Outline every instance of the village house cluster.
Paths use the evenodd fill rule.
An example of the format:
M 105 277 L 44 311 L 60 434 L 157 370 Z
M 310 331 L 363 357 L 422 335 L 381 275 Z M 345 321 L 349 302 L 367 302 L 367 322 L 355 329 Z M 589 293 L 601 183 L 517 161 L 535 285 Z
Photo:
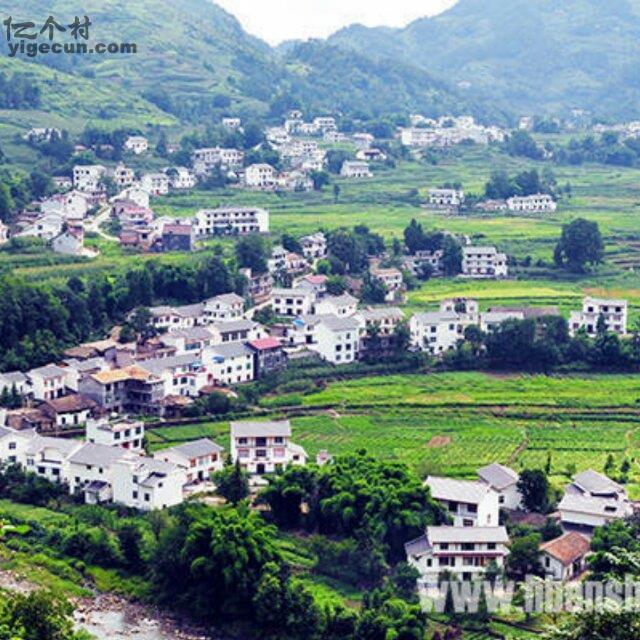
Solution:
M 411 126 L 399 129 L 399 137 L 402 144 L 413 149 L 436 148 L 444 148 L 456 145 L 466 141 L 471 141 L 477 144 L 486 144 L 503 141 L 507 133 L 501 128 L 494 126 L 486 126 L 476 123 L 472 116 L 445 116 L 436 120 L 428 118 L 418 114 L 410 115 Z
M 223 468 L 223 448 L 207 437 L 156 451 L 153 455 L 146 455 L 143 446 L 145 431 L 144 422 L 112 414 L 87 420 L 82 439 L 41 435 L 33 429 L 21 430 L 0 426 L 0 465 L 16 465 L 49 481 L 67 486 L 70 494 L 82 496 L 87 504 L 114 503 L 143 511 L 169 508 L 179 504 L 191 494 L 212 488 L 212 475 Z M 291 427 L 288 421 L 275 422 L 233 422 L 230 427 L 231 445 L 230 453 L 231 461 L 239 464 L 258 484 L 262 475 L 284 469 L 289 465 L 304 465 L 309 459 L 304 449 L 291 441 Z
M 478 480 L 462 480 L 444 477 L 429 476 L 425 482 L 432 496 L 445 510 L 450 524 L 428 527 L 422 536 L 405 544 L 406 560 L 420 572 L 419 582 L 427 589 L 437 587 L 444 571 L 458 579 L 468 581 L 482 577 L 491 565 L 497 570 L 503 569 L 508 554 L 510 542 L 506 527 L 500 524 L 501 510 L 508 514 L 525 514 L 517 472 L 503 465 L 495 463 L 477 470 Z M 568 581 L 580 576 L 587 568 L 586 560 L 590 552 L 589 541 L 594 529 L 614 520 L 627 517 L 634 512 L 624 488 L 598 472 L 588 470 L 576 475 L 566 488 L 555 517 L 563 532 L 559 537 L 541 544 L 539 548 L 539 559 L 545 575 L 555 580 Z

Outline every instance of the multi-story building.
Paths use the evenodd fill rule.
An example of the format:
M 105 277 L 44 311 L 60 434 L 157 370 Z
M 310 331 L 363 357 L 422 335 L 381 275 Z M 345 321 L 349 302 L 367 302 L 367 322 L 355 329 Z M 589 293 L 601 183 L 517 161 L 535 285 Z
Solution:
M 318 232 L 311 235 L 305 236 L 300 239 L 300 245 L 302 246 L 303 254 L 308 260 L 322 259 L 326 257 L 327 253 L 327 241 L 325 236 L 322 232 Z
M 440 355 L 451 349 L 455 348 L 459 340 L 464 340 L 464 326 L 456 312 L 446 311 L 416 313 L 411 318 L 409 324 L 412 346 L 432 355 Z
M 352 316 L 356 313 L 359 300 L 348 293 L 343 293 L 342 295 L 336 296 L 326 296 L 315 303 L 315 313 L 319 315 L 333 315 L 339 317 L 347 317 Z
M 170 179 L 165 173 L 150 173 L 142 176 L 140 183 L 143 189 L 153 196 L 165 195 L 169 193 L 170 185 Z
M 274 187 L 276 183 L 276 170 L 270 165 L 263 163 L 256 164 L 252 164 L 245 169 L 245 185 L 251 188 L 264 189 L 270 189 Z
M 340 176 L 348 178 L 365 178 L 372 177 L 372 173 L 369 166 L 369 163 L 365 161 L 345 161 L 341 167 Z
M 515 196 L 507 199 L 507 207 L 509 211 L 518 212 L 555 212 L 557 209 L 557 204 L 551 195 L 539 193 L 527 196 Z
M 30 383 L 30 388 L 31 394 L 35 400 L 51 400 L 62 397 L 65 393 L 66 370 L 54 364 L 50 364 L 31 370 L 27 373 Z
M 339 317 L 330 315 L 315 316 L 318 320 L 314 331 L 315 341 L 307 345 L 309 349 L 318 353 L 323 359 L 336 365 L 349 364 L 357 360 L 361 334 L 361 324 L 359 320 L 353 317 Z
M 372 277 L 378 280 L 384 284 L 387 290 L 386 301 L 394 301 L 403 288 L 403 278 L 402 273 L 399 269 L 393 268 L 372 268 L 370 271 Z
M 209 378 L 209 382 L 229 386 L 249 382 L 255 378 L 254 369 L 254 352 L 241 342 L 233 342 L 214 346 L 207 350 L 205 362 Z
M 197 236 L 202 237 L 221 235 L 244 235 L 252 233 L 269 233 L 269 212 L 263 209 L 254 207 L 225 207 L 214 209 L 204 209 L 197 212 L 193 221 L 194 231 Z
M 73 169 L 73 184 L 75 188 L 82 192 L 91 193 L 99 191 L 101 187 L 101 180 L 106 172 L 106 168 L 102 165 L 76 165 Z
M 457 208 L 464 204 L 465 198 L 464 193 L 461 189 L 445 188 L 433 188 L 428 191 L 429 203 L 432 207 L 447 208 Z
M 497 492 L 483 482 L 459 480 L 441 477 L 429 476 L 425 482 L 431 492 L 431 496 L 445 508 L 453 520 L 453 524 L 457 527 L 496 527 L 499 523 L 499 497 Z
M 498 253 L 495 247 L 481 247 L 463 246 L 462 275 L 466 277 L 475 278 L 497 278 L 506 277 L 508 273 L 507 256 L 502 253 Z
M 279 316 L 295 317 L 311 313 L 315 299 L 313 292 L 305 288 L 274 288 L 271 293 L 271 305 L 275 314 Z
M 597 335 L 599 322 L 601 318 L 607 331 L 624 337 L 627 332 L 628 304 L 626 300 L 620 299 L 602 299 L 590 297 L 586 297 L 583 302 L 582 311 L 573 311 L 570 315 L 569 326 L 571 334 L 575 335 L 580 329 L 586 330 L 587 334 L 592 337 Z
M 91 419 L 86 422 L 86 438 L 87 442 L 111 447 L 118 447 L 128 451 L 141 452 L 143 448 L 145 430 L 144 426 L 144 422 L 124 418 L 112 420 L 104 419 Z
M 289 421 L 279 422 L 232 422 L 230 426 L 231 432 L 231 457 L 234 463 L 238 461 L 243 469 L 253 475 L 261 475 L 267 473 L 273 473 L 290 465 L 304 465 L 307 460 L 307 455 L 303 448 L 291 442 L 291 427 Z
M 132 152 L 137 155 L 144 153 L 148 150 L 148 140 L 143 136 L 129 136 L 126 140 L 124 144 L 125 149 Z
M 427 587 L 438 586 L 440 573 L 448 572 L 457 578 L 466 581 L 481 578 L 490 564 L 502 568 L 509 553 L 507 545 L 509 540 L 506 528 L 502 526 L 457 527 L 453 526 L 433 526 L 427 528 L 424 535 L 407 543 L 405 547 L 408 563 L 417 569 L 420 574 L 420 582 Z
M 279 339 L 272 337 L 268 337 L 247 342 L 247 346 L 254 352 L 254 369 L 256 378 L 261 378 L 267 376 L 272 373 L 286 368 L 288 358 Z
M 203 148 L 194 150 L 192 157 L 194 172 L 199 176 L 203 176 L 209 174 L 213 169 L 218 168 L 224 171 L 234 171 L 242 168 L 244 161 L 244 152 L 234 148 L 225 148 L 215 147 L 213 148 Z
M 240 296 L 234 293 L 229 293 L 216 296 L 205 301 L 204 306 L 204 320 L 205 324 L 235 320 L 242 318 L 244 311 L 244 299 Z

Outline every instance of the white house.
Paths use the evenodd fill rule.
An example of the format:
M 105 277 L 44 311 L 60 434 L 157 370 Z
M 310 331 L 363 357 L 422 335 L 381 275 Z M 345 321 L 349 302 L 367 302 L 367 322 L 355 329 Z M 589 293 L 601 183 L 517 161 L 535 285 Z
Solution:
M 63 227 L 61 233 L 52 239 L 51 245 L 54 252 L 66 255 L 81 256 L 84 252 L 84 229 L 82 221 L 73 222 L 69 221 Z
M 124 418 L 114 420 L 102 419 L 88 420 L 86 424 L 86 442 L 112 447 L 118 447 L 128 451 L 141 452 L 143 449 L 145 431 L 144 422 Z
M 268 189 L 273 187 L 276 182 L 276 170 L 270 165 L 263 163 L 256 164 L 253 164 L 245 168 L 245 183 L 248 187 L 262 189 Z
M 588 335 L 594 338 L 597 334 L 598 319 L 603 319 L 607 331 L 624 337 L 627 332 L 628 304 L 626 300 L 620 299 L 605 299 L 586 297 L 583 301 L 582 311 L 572 311 L 570 315 L 569 326 L 571 334 L 575 335 L 580 329 L 585 329 Z
M 315 305 L 315 313 L 319 315 L 331 315 L 339 317 L 347 317 L 352 316 L 356 313 L 358 304 L 358 299 L 346 292 L 337 296 L 326 296 L 320 300 Z
M 205 324 L 222 321 L 228 321 L 242 318 L 244 311 L 244 299 L 240 296 L 234 293 L 229 293 L 216 296 L 205 301 L 204 306 L 204 320 Z
M 89 208 L 86 197 L 81 193 L 75 190 L 64 193 L 55 194 L 48 198 L 40 202 L 40 210 L 43 215 L 53 214 L 62 216 L 63 218 L 74 219 L 81 219 L 85 217 Z
M 251 233 L 269 233 L 269 214 L 266 210 L 255 207 L 222 207 L 224 208 L 198 210 L 193 220 L 194 231 L 197 236 L 203 237 L 219 235 L 245 235 Z
M 271 295 L 270 300 L 274 313 L 279 316 L 294 317 L 311 313 L 315 299 L 314 293 L 308 289 L 304 288 L 273 288 Z
M 368 307 L 357 312 L 356 317 L 362 321 L 365 331 L 370 332 L 375 325 L 380 335 L 384 336 L 388 336 L 393 334 L 400 323 L 404 322 L 404 315 L 401 309 L 397 307 Z
M 255 377 L 253 350 L 238 341 L 214 346 L 207 350 L 207 355 L 205 363 L 211 382 L 230 386 L 252 381 Z
M 140 181 L 141 187 L 151 195 L 154 196 L 165 195 L 169 193 L 170 185 L 170 177 L 163 173 L 149 173 L 144 175 L 143 175 Z
M 84 445 L 81 441 L 63 438 L 47 437 L 35 435 L 26 446 L 24 467 L 28 471 L 45 478 L 52 482 L 65 482 L 64 470 L 67 458 Z
M 197 182 L 196 176 L 188 168 L 179 166 L 177 167 L 171 167 L 163 170 L 163 173 L 169 177 L 171 188 L 177 190 L 186 190 L 194 188 L 196 186 Z
M 244 152 L 238 149 L 214 147 L 215 148 L 203 148 L 194 150 L 192 157 L 193 168 L 197 176 L 203 176 L 209 174 L 213 169 L 218 167 L 223 170 L 230 171 L 239 169 L 243 166 L 244 160 Z
M 347 178 L 368 178 L 373 176 L 369 166 L 368 162 L 362 161 L 344 161 L 344 162 L 341 168 L 340 175 Z
M 565 527 L 591 532 L 595 527 L 603 526 L 613 520 L 627 517 L 633 513 L 633 508 L 623 487 L 601 474 L 592 470 L 588 470 L 575 476 L 571 484 L 566 487 L 564 495 L 558 506 L 561 524 Z
M 148 511 L 167 508 L 180 504 L 183 500 L 183 488 L 187 481 L 185 470 L 173 464 L 146 457 L 131 457 L 127 456 L 112 464 L 113 502 L 141 510 Z
M 66 370 L 56 365 L 51 364 L 30 370 L 27 374 L 31 384 L 31 392 L 35 400 L 49 400 L 60 397 L 65 394 L 65 386 Z
M 218 321 L 212 324 L 208 325 L 208 329 L 213 336 L 212 345 L 239 342 L 245 342 L 265 338 L 267 333 L 261 324 L 245 318 L 239 318 L 234 320 Z
M 457 313 L 448 311 L 417 313 L 410 318 L 409 324 L 412 346 L 432 355 L 440 355 L 451 349 L 455 348 L 459 340 L 464 340 L 464 326 Z
M 541 563 L 546 575 L 554 580 L 563 582 L 576 578 L 587 569 L 586 559 L 590 551 L 590 543 L 588 538 L 576 532 L 568 532 L 553 540 L 541 544 L 540 549 Z
M 325 235 L 321 232 L 317 232 L 317 233 L 300 238 L 300 242 L 303 251 L 303 255 L 309 260 L 321 259 L 326 257 L 327 253 L 327 241 Z
M 144 136 L 134 135 L 127 138 L 124 143 L 124 148 L 129 151 L 137 155 L 144 153 L 149 149 L 148 140 Z
M 26 465 L 26 454 L 29 444 L 33 438 L 37 437 L 35 431 L 31 430 L 16 430 L 0 426 L 0 463 Z
M 273 473 L 280 469 L 286 468 L 289 464 L 296 465 L 304 465 L 307 460 L 307 455 L 303 448 L 291 442 L 291 427 L 289 421 L 277 422 L 232 422 L 230 426 L 231 434 L 231 457 L 233 462 L 239 461 L 242 468 L 252 475 L 261 475 L 267 473 Z
M 502 568 L 509 553 L 507 545 L 509 540 L 506 528 L 502 526 L 455 527 L 449 526 L 429 526 L 424 535 L 405 544 L 405 550 L 408 563 L 417 569 L 420 574 L 420 581 L 424 586 L 433 587 L 438 585 L 440 574 L 445 571 L 449 572 L 459 579 L 467 581 L 482 577 L 489 564 L 495 563 L 498 568 Z
M 539 193 L 527 196 L 515 196 L 507 199 L 507 209 L 513 212 L 555 212 L 557 208 L 557 204 L 551 195 Z
M 222 117 L 222 125 L 226 128 L 233 131 L 240 129 L 242 124 L 241 118 L 237 117 Z
M 461 206 L 465 200 L 464 192 L 460 189 L 446 188 L 433 188 L 428 191 L 429 204 L 434 207 L 451 208 L 456 208 Z
M 75 188 L 83 192 L 91 193 L 99 190 L 100 186 L 100 181 L 106 172 L 106 168 L 102 165 L 76 165 L 73 169 L 73 184 Z
M 499 522 L 499 497 L 497 492 L 483 482 L 461 480 L 442 477 L 429 476 L 424 484 L 429 488 L 434 499 L 441 503 L 453 519 L 453 524 L 457 527 L 496 527 Z
M 475 278 L 497 278 L 506 277 L 508 273 L 507 256 L 502 253 L 498 253 L 495 247 L 481 247 L 463 246 L 462 275 L 466 277 Z
M 200 389 L 207 385 L 207 374 L 198 351 L 194 353 L 186 353 L 170 357 L 164 357 L 147 360 L 140 363 L 140 367 L 149 373 L 163 380 L 164 384 L 164 396 L 174 396 L 197 397 Z
M 357 360 L 360 341 L 361 324 L 357 318 L 345 316 L 341 317 L 329 315 L 316 316 L 317 320 L 315 327 L 315 342 L 307 345 L 309 349 L 318 353 L 323 359 L 336 365 L 352 363 Z
M 522 496 L 517 486 L 519 476 L 517 472 L 505 466 L 494 463 L 478 469 L 478 474 L 480 481 L 484 483 L 495 491 L 498 495 L 499 506 L 506 509 L 515 510 L 520 508 L 522 500 Z
M 223 448 L 208 438 L 203 438 L 198 440 L 182 444 L 155 452 L 153 457 L 157 460 L 176 465 L 185 471 L 187 476 L 187 483 L 194 484 L 209 481 L 213 472 L 223 469 L 223 461 L 222 456 Z
M 384 284 L 387 290 L 387 294 L 385 298 L 386 302 L 391 302 L 395 300 L 397 295 L 403 288 L 403 276 L 401 270 L 394 268 L 372 268 L 370 271 L 371 276 Z

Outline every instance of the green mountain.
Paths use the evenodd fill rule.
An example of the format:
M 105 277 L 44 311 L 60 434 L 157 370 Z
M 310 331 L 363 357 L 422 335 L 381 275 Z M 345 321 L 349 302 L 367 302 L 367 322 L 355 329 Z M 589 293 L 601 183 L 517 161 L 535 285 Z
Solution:
M 591 110 L 594 115 L 619 118 L 637 117 L 640 113 L 640 75 L 637 62 L 640 51 L 640 0 L 460 0 L 454 7 L 436 17 L 420 19 L 401 29 L 371 29 L 355 26 L 341 30 L 329 39 L 332 44 L 362 52 L 384 52 L 384 57 L 415 65 L 481 99 L 491 99 L 504 108 L 521 113 L 565 113 L 573 107 Z
M 30 73 L 41 86 L 42 107 L 63 118 L 106 117 L 115 121 L 128 118 L 157 125 L 160 116 L 194 122 L 207 120 L 226 112 L 242 115 L 280 116 L 288 106 L 298 105 L 311 114 L 325 111 L 368 116 L 415 111 L 433 114 L 470 112 L 481 117 L 500 117 L 496 109 L 479 104 L 409 62 L 373 59 L 365 52 L 355 54 L 320 41 L 290 45 L 283 53 L 245 32 L 235 18 L 208 0 L 22 0 L 18 8 L 14 0 L 0 0 L 0 11 L 18 21 L 34 21 L 39 29 L 51 15 L 59 24 L 68 25 L 75 16 L 90 16 L 89 47 L 98 43 L 135 43 L 136 54 L 81 55 L 43 54 L 34 57 L 4 58 L 0 69 Z M 69 34 L 59 34 L 57 41 L 70 41 Z M 0 50 L 7 51 L 7 42 L 1 38 Z M 55 96 L 50 94 L 53 87 L 57 87 Z M 37 42 L 47 41 L 43 34 Z

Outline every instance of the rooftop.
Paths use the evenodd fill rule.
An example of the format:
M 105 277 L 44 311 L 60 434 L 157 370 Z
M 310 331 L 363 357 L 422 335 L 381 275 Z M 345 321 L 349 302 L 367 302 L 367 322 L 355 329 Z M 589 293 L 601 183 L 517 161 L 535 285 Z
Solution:
M 540 551 L 550 555 L 562 563 L 563 566 L 570 566 L 572 563 L 586 555 L 590 549 L 590 543 L 588 539 L 576 532 L 569 532 L 551 541 L 544 543 L 540 546 Z
M 68 459 L 70 463 L 102 467 L 108 467 L 115 462 L 131 454 L 122 448 L 99 444 L 91 443 L 86 443 Z
M 493 463 L 478 470 L 478 477 L 493 488 L 499 491 L 511 486 L 516 483 L 517 483 L 519 476 L 514 470 L 499 464 Z
M 167 453 L 172 452 L 180 454 L 189 459 L 206 456 L 215 453 L 220 453 L 225 449 L 213 441 L 207 438 L 203 438 L 198 440 L 178 445 L 170 448 L 157 451 L 156 455 L 160 456 Z
M 460 480 L 449 478 L 430 476 L 426 479 L 425 484 L 430 488 L 432 497 L 438 500 L 447 500 L 471 504 L 478 504 L 492 491 L 486 484 L 476 481 Z
M 489 527 L 465 527 L 443 526 L 431 526 L 427 528 L 426 536 L 430 544 L 444 543 L 487 543 L 492 542 L 505 544 L 509 542 L 509 538 L 505 526 Z
M 230 422 L 231 437 L 275 437 L 273 436 L 287 437 L 291 437 L 291 428 L 290 423 L 287 419 L 286 421 L 276 421 L 258 422 L 254 421 L 240 422 Z

